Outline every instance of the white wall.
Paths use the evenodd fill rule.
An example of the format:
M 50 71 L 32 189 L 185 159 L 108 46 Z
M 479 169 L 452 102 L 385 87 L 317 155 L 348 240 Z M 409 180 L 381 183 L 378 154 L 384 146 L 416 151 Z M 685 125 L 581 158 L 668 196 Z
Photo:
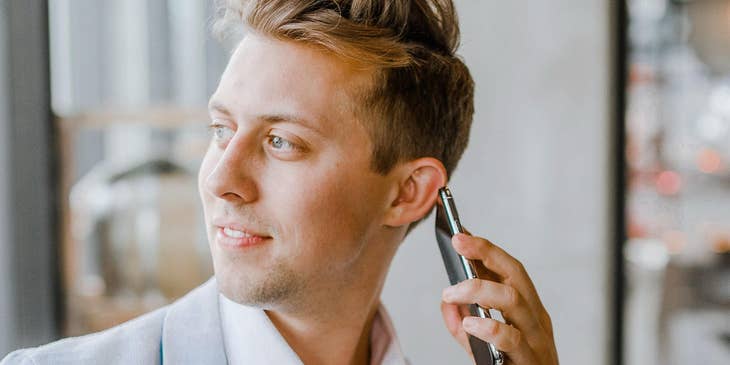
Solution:
M 562 364 L 608 364 L 608 306 L 611 288 L 608 276 L 610 253 L 609 221 L 610 102 L 610 14 L 608 2 L 599 0 L 511 1 L 457 0 L 463 34 L 461 51 L 476 80 L 476 114 L 469 147 L 451 183 L 464 222 L 471 231 L 495 241 L 523 262 L 531 274 L 554 321 L 558 348 Z M 439 308 L 440 290 L 448 284 L 429 220 L 414 231 L 398 252 L 384 291 L 384 301 L 394 319 L 404 351 L 414 364 L 471 364 L 469 360 L 444 327 Z

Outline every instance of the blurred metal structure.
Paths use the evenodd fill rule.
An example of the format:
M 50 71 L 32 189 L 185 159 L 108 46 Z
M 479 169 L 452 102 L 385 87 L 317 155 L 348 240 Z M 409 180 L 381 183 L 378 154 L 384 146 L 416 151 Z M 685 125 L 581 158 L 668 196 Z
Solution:
M 60 221 L 63 258 L 61 262 L 65 307 L 61 330 L 62 336 L 79 335 L 105 329 L 172 301 L 209 277 L 212 271 L 206 236 L 198 234 L 202 225 L 195 174 L 208 141 L 204 128 L 208 124 L 207 99 L 214 89 L 227 59 L 226 49 L 209 34 L 215 3 L 209 0 L 50 0 L 49 7 L 52 102 L 59 146 Z M 178 166 L 170 171 L 159 166 Z M 129 194 L 111 193 L 120 189 Z M 171 254 L 170 247 L 180 248 Z
M 122 112 L 110 110 L 83 113 L 74 117 L 65 117 L 58 120 L 61 167 L 60 182 L 63 199 L 61 206 L 64 260 L 62 265 L 65 311 L 62 336 L 80 335 L 105 329 L 157 308 L 175 300 L 203 282 L 213 274 L 197 189 L 196 172 L 208 143 L 208 135 L 201 132 L 209 117 L 204 110 L 169 107 Z M 106 137 L 102 142 L 105 153 L 103 159 L 77 180 L 78 166 L 74 151 L 86 147 L 80 136 L 89 133 L 99 134 Z
M 730 183 L 730 0 L 629 0 L 627 74 L 625 116 L 626 138 L 625 153 L 627 165 L 626 188 L 626 241 L 623 254 L 626 279 L 624 349 L 626 364 L 669 365 L 690 363 L 723 364 L 730 362 L 730 347 L 727 340 L 730 335 Z
M 47 2 L 43 0 L 3 0 L 0 10 L 0 55 L 4 58 L 0 62 L 0 101 L 0 159 L 0 262 L 0 356 L 15 348 L 36 345 L 54 339 L 57 333 L 58 294 L 57 289 L 57 240 L 55 219 L 56 205 L 56 190 L 52 184 L 54 173 L 54 142 L 50 103 L 48 28 Z

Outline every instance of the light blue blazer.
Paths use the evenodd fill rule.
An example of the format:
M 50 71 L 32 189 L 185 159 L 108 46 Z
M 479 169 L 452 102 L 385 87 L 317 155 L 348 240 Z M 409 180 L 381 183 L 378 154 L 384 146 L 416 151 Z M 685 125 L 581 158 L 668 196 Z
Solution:
M 107 365 L 126 364 L 199 364 L 214 365 L 227 363 L 223 341 L 223 337 L 218 304 L 218 291 L 215 279 L 211 279 L 174 303 L 116 327 L 97 333 L 79 337 L 65 339 L 42 346 L 14 351 L 0 361 L 0 365 L 67 364 L 102 364 Z

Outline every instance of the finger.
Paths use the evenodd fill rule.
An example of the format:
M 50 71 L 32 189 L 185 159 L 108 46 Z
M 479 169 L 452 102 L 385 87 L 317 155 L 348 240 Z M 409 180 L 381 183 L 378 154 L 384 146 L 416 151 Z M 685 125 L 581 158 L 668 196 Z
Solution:
M 441 310 L 444 321 L 449 332 L 455 339 L 467 352 L 471 354 L 471 350 L 468 341 L 467 335 L 463 328 L 462 323 L 463 317 L 465 316 L 459 305 L 441 302 Z
M 464 330 L 468 333 L 482 340 L 493 344 L 496 348 L 504 353 L 511 363 L 518 365 L 537 364 L 536 358 L 534 353 L 523 337 L 521 331 L 509 325 L 493 319 L 474 317 L 465 317 L 463 321 Z
M 541 301 L 533 283 L 521 262 L 511 256 L 499 247 L 484 238 L 462 234 L 456 234 L 452 239 L 452 243 L 456 251 L 464 257 L 474 260 L 479 260 L 489 270 L 500 276 L 501 282 L 517 289 L 526 301 L 544 328 L 548 328 L 549 324 L 547 312 Z
M 482 261 L 485 267 L 499 275 L 504 280 L 512 280 L 524 285 L 526 288 L 536 294 L 536 291 L 523 265 L 516 259 L 488 240 L 480 237 L 463 234 L 455 234 L 452 239 L 453 246 L 458 253 L 469 259 Z
M 500 310 L 505 320 L 529 336 L 528 340 L 529 344 L 539 344 L 542 340 L 544 332 L 540 323 L 520 293 L 514 288 L 504 284 L 478 279 L 469 279 L 444 289 L 442 293 L 442 300 L 447 303 L 462 304 L 470 304 L 475 303 L 484 308 L 494 308 Z

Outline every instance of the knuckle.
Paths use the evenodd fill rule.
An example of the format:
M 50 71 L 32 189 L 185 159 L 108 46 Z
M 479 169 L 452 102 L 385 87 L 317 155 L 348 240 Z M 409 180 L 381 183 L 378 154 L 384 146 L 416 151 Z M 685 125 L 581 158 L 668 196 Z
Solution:
M 490 321 L 485 321 L 485 330 L 489 336 L 493 338 L 499 335 L 501 330 L 499 324 L 496 320 L 488 320 Z
M 523 338 L 521 331 L 513 327 L 512 328 L 513 330 L 511 331 L 510 340 L 512 347 L 516 349 L 521 342 Z
M 479 237 L 480 241 L 482 242 L 482 246 L 485 247 L 493 247 L 494 245 L 491 241 L 485 238 L 481 237 Z
M 478 279 L 468 279 L 465 284 L 467 292 L 471 295 L 474 295 L 480 292 L 483 287 L 483 285 L 482 280 Z
M 515 259 L 514 261 L 514 265 L 515 271 L 521 274 L 525 274 L 526 273 L 526 269 L 523 263 L 519 260 Z
M 507 307 L 514 307 L 520 304 L 520 295 L 519 293 L 514 287 L 510 286 L 504 286 L 505 294 L 505 303 Z
M 552 320 L 550 316 L 547 312 L 544 312 L 543 317 L 543 322 L 546 328 L 545 328 L 548 332 L 550 334 L 554 333 L 553 332 L 553 327 Z
M 480 239 L 479 252 L 484 256 L 489 256 L 494 247 L 494 245 L 489 241 L 485 239 Z

